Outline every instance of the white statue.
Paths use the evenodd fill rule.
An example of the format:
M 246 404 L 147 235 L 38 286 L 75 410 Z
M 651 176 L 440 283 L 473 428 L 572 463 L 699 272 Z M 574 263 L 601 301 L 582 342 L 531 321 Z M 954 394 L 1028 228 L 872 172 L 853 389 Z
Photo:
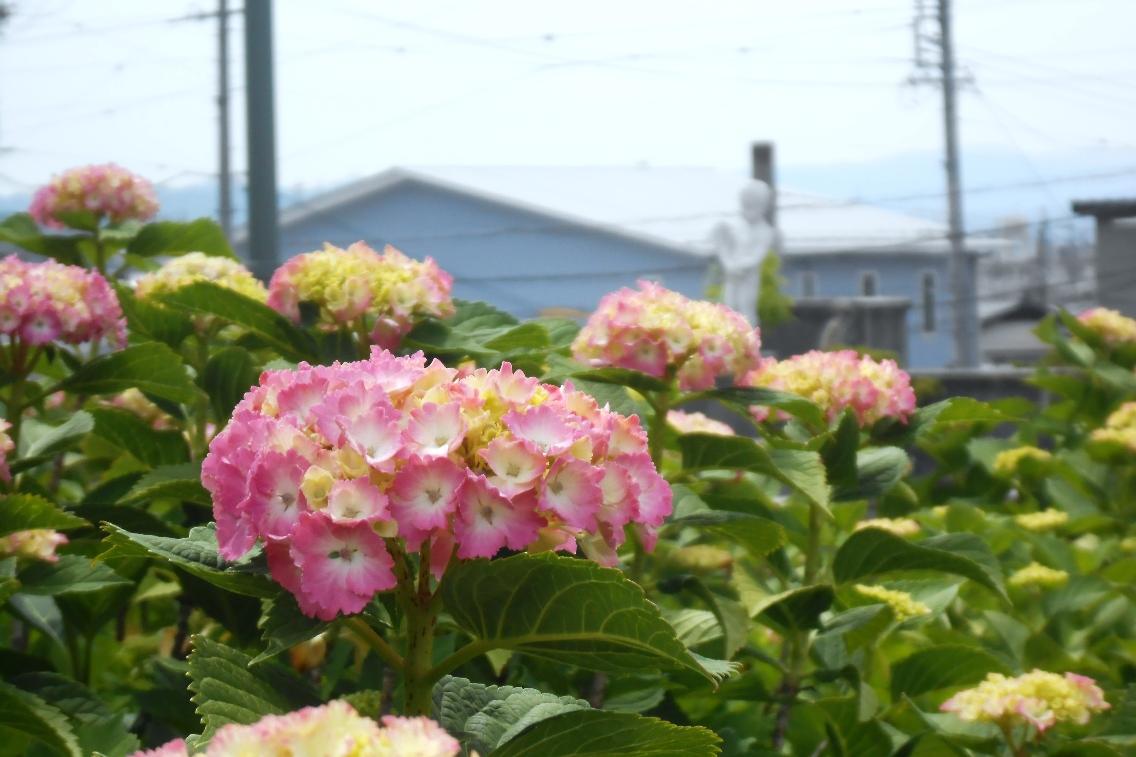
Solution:
M 769 212 L 773 198 L 769 185 L 759 180 L 750 180 L 739 194 L 741 217 L 719 223 L 713 231 L 713 249 L 722 269 L 723 279 L 722 300 L 726 305 L 740 313 L 752 323 L 756 322 L 760 282 L 760 272 L 763 259 L 776 244 L 776 229 L 768 222 Z

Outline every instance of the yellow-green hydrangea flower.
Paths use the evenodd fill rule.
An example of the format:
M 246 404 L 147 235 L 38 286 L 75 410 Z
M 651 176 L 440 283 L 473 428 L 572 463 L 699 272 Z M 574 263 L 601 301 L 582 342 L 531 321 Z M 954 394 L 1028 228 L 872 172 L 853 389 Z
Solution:
M 1051 453 L 1038 447 L 1026 445 L 1000 452 L 995 458 L 992 465 L 994 471 L 998 476 L 1011 477 L 1017 472 L 1023 461 L 1028 459 L 1042 463 L 1050 461 L 1052 457 Z
M 1013 587 L 1022 588 L 1035 586 L 1041 588 L 1056 588 L 1066 584 L 1070 575 L 1067 572 L 1047 567 L 1037 562 L 1033 562 L 1026 566 L 1016 571 L 1008 578 L 1008 584 Z
M 1015 523 L 1027 530 L 1035 532 L 1049 531 L 1065 525 L 1069 520 L 1069 514 L 1059 510 L 1047 509 L 1038 512 L 1019 514 L 1014 516 Z
M 910 518 L 873 518 L 862 520 L 856 524 L 855 529 L 857 531 L 869 528 L 874 528 L 884 530 L 901 537 L 909 537 L 918 534 L 921 529 L 919 523 Z
M 901 623 L 913 618 L 928 615 L 932 612 L 927 605 L 914 599 L 910 593 L 891 589 L 878 585 L 855 584 L 854 589 L 861 595 L 887 605 L 892 611 L 897 621 Z
M 135 286 L 135 295 L 140 299 L 149 299 L 159 295 L 174 292 L 196 282 L 207 281 L 239 293 L 259 302 L 266 302 L 268 294 L 267 289 L 249 270 L 238 261 L 230 258 L 207 255 L 201 252 L 191 252 L 169 260 L 157 270 L 140 276 Z
M 1092 713 L 1109 709 L 1110 705 L 1104 698 L 1103 693 L 1091 678 L 1072 673 L 1058 674 L 1036 669 L 1021 676 L 1011 677 L 992 672 L 976 687 L 960 691 L 941 705 L 943 711 L 955 713 L 961 720 L 993 723 L 1008 728 L 1021 724 L 1033 725 L 1041 733 L 1059 722 L 1088 723 Z
M 1123 404 L 1106 419 L 1104 427 L 1093 431 L 1091 437 L 1094 441 L 1118 444 L 1136 453 L 1136 402 L 1128 402 Z

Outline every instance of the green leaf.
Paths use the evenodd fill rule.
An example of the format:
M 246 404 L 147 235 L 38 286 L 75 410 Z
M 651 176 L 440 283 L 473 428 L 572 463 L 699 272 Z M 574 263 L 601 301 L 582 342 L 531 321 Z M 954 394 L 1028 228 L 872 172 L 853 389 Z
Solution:
M 158 558 L 186 571 L 211 584 L 238 594 L 262 598 L 272 598 L 279 592 L 279 588 L 268 576 L 265 567 L 247 557 L 235 562 L 225 561 L 218 553 L 215 529 L 212 525 L 193 528 L 186 538 L 175 538 L 132 533 L 105 522 L 102 527 L 108 536 L 105 541 L 111 548 L 100 557 L 105 560 L 142 557 Z
M 781 410 L 800 419 L 813 428 L 823 428 L 825 424 L 825 416 L 821 409 L 806 398 L 787 392 L 765 388 L 747 387 L 726 387 L 684 395 L 680 404 L 701 400 L 715 400 L 734 407 L 746 414 L 751 406 L 761 406 Z
M 6 536 L 14 532 L 33 529 L 43 529 L 66 530 L 80 528 L 89 525 L 85 520 L 63 510 L 47 500 L 37 495 L 17 493 L 0 498 L 0 536 Z
M 535 689 L 509 686 L 484 685 L 461 678 L 446 676 L 435 685 L 432 696 L 434 717 L 442 727 L 461 741 L 463 747 L 485 754 L 507 742 L 532 725 L 550 717 L 590 707 L 586 701 L 572 697 L 545 693 Z
M 867 528 L 853 533 L 839 548 L 833 562 L 833 574 L 837 581 L 843 583 L 867 576 L 900 571 L 935 571 L 966 577 L 989 589 L 1005 601 L 1009 601 L 1004 588 L 1000 567 L 983 540 L 974 534 L 955 533 L 938 536 L 914 543 L 877 528 Z
M 10 243 L 30 252 L 57 260 L 70 265 L 84 265 L 80 244 L 90 239 L 89 235 L 44 234 L 34 219 L 28 213 L 17 213 L 7 217 L 0 225 L 0 241 Z
M 691 670 L 713 681 L 714 677 L 688 653 L 669 624 L 660 616 L 658 608 L 646 599 L 641 588 L 617 570 L 600 567 L 590 561 L 548 554 L 534 555 L 524 553 L 502 559 L 461 561 L 449 568 L 439 588 L 445 607 L 459 627 L 474 637 L 479 647 L 509 649 L 556 662 L 607 672 L 640 672 L 644 669 L 670 668 Z
M 904 449 L 891 446 L 872 447 L 859 451 L 856 456 L 856 479 L 844 486 L 838 486 L 833 496 L 836 501 L 847 501 L 872 498 L 884 494 L 899 482 L 911 470 L 911 463 Z
M 267 715 L 282 714 L 307 706 L 321 704 L 319 694 L 312 685 L 287 668 L 272 662 L 250 667 L 251 659 L 240 651 L 199 635 L 193 638 L 193 650 L 189 657 L 190 691 L 203 725 L 203 734 L 193 739 L 193 748 L 201 751 L 220 726 L 232 723 L 248 725 Z
M 14 686 L 4 681 L 0 681 L 0 726 L 25 734 L 45 744 L 59 753 L 72 757 L 83 757 L 78 740 L 65 715 L 57 708 L 48 704 L 42 698 Z
M 144 420 L 131 412 L 114 408 L 98 408 L 91 411 L 94 422 L 94 434 L 128 452 L 141 462 L 151 467 L 183 463 L 190 457 L 188 445 L 182 433 L 172 430 L 157 430 Z
M 211 498 L 200 482 L 200 462 L 186 462 L 168 465 L 161 465 L 148 472 L 137 481 L 120 501 L 125 503 L 146 501 L 163 498 L 175 499 L 205 505 L 211 505 Z
M 639 391 L 650 392 L 666 391 L 669 387 L 666 381 L 635 370 L 605 367 L 579 371 L 572 374 L 570 378 L 605 384 L 612 384 L 630 387 Z
M 168 346 L 159 342 L 146 342 L 98 357 L 80 367 L 69 377 L 62 382 L 60 388 L 71 393 L 84 395 L 99 394 L 113 394 L 135 387 L 148 394 L 175 402 L 190 403 L 197 397 L 197 390 L 187 374 L 180 357 Z
M 312 338 L 281 315 L 264 304 L 243 295 L 210 282 L 195 283 L 163 296 L 162 301 L 171 306 L 190 313 L 202 315 L 213 315 L 241 327 L 258 338 L 282 356 L 291 360 L 303 360 L 316 357 L 317 347 Z
M 59 674 L 44 672 L 37 672 L 18 676 L 14 682 L 22 689 L 33 693 L 58 710 L 66 717 L 76 735 L 82 754 L 98 753 L 107 757 L 125 757 L 139 749 L 139 739 L 128 731 L 123 717 L 98 699 L 88 688 Z
M 164 343 L 175 349 L 193 332 L 193 322 L 185 313 L 144 300 L 135 297 L 133 289 L 123 284 L 116 284 L 115 289 L 128 326 L 128 330 L 134 341 L 150 340 Z
M 919 438 L 949 428 L 980 422 L 999 423 L 1018 420 L 994 408 L 989 404 L 967 397 L 954 397 L 918 409 L 909 421 L 908 428 L 909 435 Z
M 774 521 L 751 514 L 731 511 L 715 510 L 699 512 L 672 519 L 666 524 L 668 528 L 692 527 L 715 537 L 732 541 L 743 547 L 755 560 L 759 560 L 786 543 L 787 537 L 784 528 Z
M 932 647 L 920 650 L 892 665 L 891 680 L 892 698 L 898 700 L 901 696 L 916 697 L 926 693 L 943 689 L 975 684 L 983 680 L 988 673 L 994 672 L 1010 674 L 1010 670 L 1002 661 L 980 648 L 955 644 Z
M 261 632 L 265 647 L 263 651 L 250 661 L 252 665 L 258 664 L 313 638 L 328 628 L 330 624 L 303 614 L 291 594 L 283 592 L 272 598 L 262 600 L 262 613 L 257 625 Z
M 770 476 L 798 492 L 827 513 L 830 495 L 823 463 L 819 454 L 814 451 L 790 449 L 767 449 L 749 438 L 738 436 L 729 437 L 707 434 L 688 434 L 679 437 L 678 443 L 682 453 L 684 469 L 743 469 Z
M 751 615 L 763 622 L 770 623 L 784 630 L 802 630 L 818 628 L 820 624 L 820 617 L 833 603 L 835 596 L 833 588 L 827 585 L 813 585 L 790 590 L 766 597 L 751 608 Z
M 94 421 L 91 415 L 84 411 L 78 411 L 73 414 L 63 423 L 48 430 L 28 445 L 23 454 L 27 457 L 38 457 L 52 455 L 67 449 L 76 441 L 94 429 Z
M 60 555 L 57 563 L 37 562 L 29 564 L 18 576 L 21 583 L 21 593 L 33 595 L 60 595 L 98 591 L 108 588 L 128 586 L 132 583 L 107 566 L 80 555 L 66 554 Z
M 707 728 L 695 726 L 682 727 L 659 719 L 627 713 L 598 710 L 578 710 L 540 721 L 493 752 L 489 757 L 519 757 L 531 755 L 546 757 L 653 757 L 682 757 L 711 756 L 719 754 L 721 739 Z
M 841 637 L 848 653 L 866 645 L 874 643 L 880 636 L 895 620 L 895 614 L 886 604 L 870 604 L 852 608 L 835 614 L 826 622 L 822 636 L 827 637 Z
M 171 221 L 163 221 L 146 224 L 130 242 L 126 249 L 128 254 L 144 257 L 181 255 L 190 252 L 202 252 L 208 255 L 234 258 L 235 256 L 225 237 L 223 230 L 216 222 L 208 218 L 200 218 L 189 222 Z
M 544 351 L 549 348 L 550 342 L 548 333 L 539 323 L 527 322 L 518 325 L 483 344 L 487 348 L 504 353 Z
M 228 419 L 234 407 L 249 389 L 257 384 L 261 372 L 255 360 L 249 351 L 237 346 L 229 346 L 218 350 L 209 360 L 205 367 L 201 381 L 201 385 L 210 398 L 215 417 L 219 419 Z

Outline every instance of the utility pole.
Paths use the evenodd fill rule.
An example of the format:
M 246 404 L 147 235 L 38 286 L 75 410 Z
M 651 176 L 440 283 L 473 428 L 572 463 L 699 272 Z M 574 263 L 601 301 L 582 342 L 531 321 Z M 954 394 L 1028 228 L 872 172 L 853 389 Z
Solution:
M 248 175 L 248 262 L 253 272 L 264 280 L 269 277 L 277 262 L 278 228 L 274 99 L 271 0 L 245 0 L 244 6 Z
M 954 61 L 951 0 L 937 0 L 938 37 L 924 35 L 921 27 L 927 19 L 922 0 L 916 0 L 915 40 L 916 44 L 916 67 L 927 69 L 938 68 L 937 76 L 912 77 L 912 83 L 931 83 L 940 87 L 943 95 L 943 112 L 948 210 L 948 238 L 950 242 L 952 306 L 955 346 L 955 367 L 977 367 L 979 361 L 976 266 L 973 257 L 966 252 L 958 140 L 957 87 L 959 82 Z M 932 51 L 939 53 L 937 61 L 928 61 L 926 43 L 931 43 Z
M 217 13 L 218 29 L 218 93 L 217 98 L 219 127 L 218 142 L 219 162 L 218 169 L 219 175 L 218 208 L 220 224 L 226 239 L 232 239 L 232 214 L 230 148 L 230 126 L 228 17 L 227 0 L 219 0 Z

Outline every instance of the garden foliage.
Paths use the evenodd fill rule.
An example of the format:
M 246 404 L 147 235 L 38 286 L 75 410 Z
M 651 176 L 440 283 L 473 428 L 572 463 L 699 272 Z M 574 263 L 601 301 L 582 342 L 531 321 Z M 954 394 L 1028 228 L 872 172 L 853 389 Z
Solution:
M 4 407 L 0 515 L 0 754 L 125 756 L 164 745 L 162 755 L 233 755 L 250 748 L 358 755 L 1122 755 L 1136 750 L 1136 322 L 1107 311 L 1049 316 L 1037 330 L 1053 351 L 1031 379 L 1045 401 L 952 399 L 919 407 L 907 375 L 893 363 L 842 351 L 762 360 L 758 335 L 736 313 L 647 284 L 610 294 L 586 325 L 552 318 L 521 321 L 486 304 L 450 299 L 451 278 L 435 264 L 359 244 L 293 257 L 265 287 L 247 274 L 212 221 L 148 222 L 157 209 L 146 181 L 112 165 L 69 171 L 39 193 L 31 210 L 0 222 L 0 240 L 24 253 L 0 262 L 0 394 Z

